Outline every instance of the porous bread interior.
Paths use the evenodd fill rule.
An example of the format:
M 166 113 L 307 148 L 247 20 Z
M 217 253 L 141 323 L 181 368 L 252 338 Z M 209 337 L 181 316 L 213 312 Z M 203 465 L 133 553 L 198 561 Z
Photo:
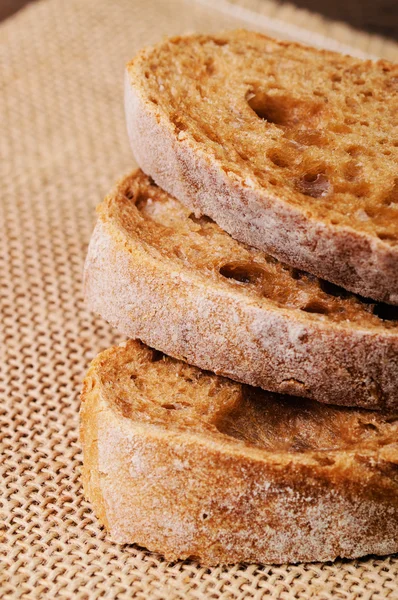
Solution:
M 398 413 L 380 413 L 359 409 L 325 406 L 314 401 L 274 394 L 233 382 L 169 357 L 136 341 L 128 341 L 122 347 L 111 348 L 100 355 L 101 366 L 96 370 L 111 406 L 126 418 L 169 429 L 207 434 L 214 439 L 228 440 L 238 445 L 252 447 L 278 454 L 293 453 L 307 454 L 325 452 L 359 450 L 376 450 L 380 446 L 396 442 L 398 431 Z M 319 458 L 320 464 L 327 464 L 328 458 Z
M 139 171 L 121 181 L 116 193 L 108 198 L 98 209 L 103 218 L 112 220 L 127 236 L 127 240 L 136 239 L 159 258 L 166 258 L 169 263 L 176 262 L 185 269 L 190 269 L 204 277 L 209 284 L 216 283 L 228 290 L 239 290 L 247 296 L 247 300 L 263 303 L 270 307 L 287 310 L 301 319 L 315 320 L 326 323 L 336 323 L 346 327 L 354 325 L 365 328 L 374 328 L 395 334 L 398 326 L 398 308 L 365 300 L 334 285 L 298 270 L 287 266 L 262 252 L 236 241 L 207 217 L 196 218 L 188 209 L 158 187 L 149 177 Z
M 150 101 L 166 114 L 174 126 L 178 140 L 190 138 L 211 157 L 219 160 L 224 171 L 237 176 L 249 186 L 262 186 L 270 196 L 278 197 L 304 211 L 306 215 L 333 226 L 344 225 L 379 239 L 392 246 L 398 245 L 398 176 L 396 166 L 398 159 L 398 65 L 385 62 L 375 63 L 290 44 L 279 43 L 259 34 L 240 31 L 218 36 L 194 36 L 171 39 L 135 59 L 135 67 L 142 70 L 142 81 Z

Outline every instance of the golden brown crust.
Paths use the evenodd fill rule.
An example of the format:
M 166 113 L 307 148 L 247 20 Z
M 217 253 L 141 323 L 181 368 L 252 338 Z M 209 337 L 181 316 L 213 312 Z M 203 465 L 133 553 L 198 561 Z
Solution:
M 386 305 L 374 305 L 278 262 L 261 252 L 237 242 L 208 219 L 196 219 L 190 212 L 138 171 L 125 178 L 98 209 L 98 222 L 90 244 L 85 269 L 85 296 L 89 307 L 100 314 L 124 334 L 139 339 L 173 356 L 240 381 L 275 391 L 313 398 L 323 402 L 372 408 L 396 408 L 398 399 L 398 321 L 379 318 L 391 316 L 395 309 Z
M 85 493 L 117 543 L 136 543 L 162 553 L 170 560 L 195 556 L 205 565 L 246 561 L 275 563 L 334 559 L 339 556 L 352 558 L 370 553 L 384 554 L 398 551 L 398 476 L 397 415 L 323 406 L 314 402 L 276 396 L 223 379 L 162 355 L 133 340 L 99 354 L 89 369 L 82 394 L 81 427 L 84 458 L 83 475 Z
M 277 258 L 367 297 L 393 304 L 398 304 L 398 214 L 396 166 L 398 155 L 396 124 L 398 66 L 383 62 L 374 63 L 283 42 L 276 42 L 262 35 L 246 32 L 234 32 L 217 36 L 191 36 L 175 38 L 143 51 L 128 65 L 126 77 L 126 113 L 131 144 L 138 163 L 159 185 L 200 214 L 206 214 L 237 239 L 268 252 Z

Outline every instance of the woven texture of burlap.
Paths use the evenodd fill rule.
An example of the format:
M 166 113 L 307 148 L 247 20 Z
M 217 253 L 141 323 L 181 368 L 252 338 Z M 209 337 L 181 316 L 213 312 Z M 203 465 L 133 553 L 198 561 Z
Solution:
M 155 41 L 167 34 L 197 30 L 205 31 L 242 25 L 335 48 L 351 44 L 356 50 L 392 54 L 396 46 L 352 31 L 352 36 L 327 39 L 323 30 L 309 32 L 290 22 L 268 19 L 266 15 L 271 3 L 245 5 L 210 2 L 129 0 L 45 0 L 33 4 L 0 26 L 1 100 L 0 168 L 1 180 L 0 219 L 0 347 L 1 535 L 0 542 L 1 574 L 0 596 L 4 599 L 154 599 L 278 598 L 283 599 L 397 599 L 398 557 L 282 567 L 247 565 L 206 569 L 190 561 L 168 564 L 161 557 L 134 546 L 119 546 L 110 542 L 83 497 L 80 478 L 81 454 L 78 436 L 79 389 L 87 365 L 97 352 L 120 340 L 107 324 L 87 313 L 82 300 L 81 280 L 84 257 L 94 220 L 94 207 L 116 179 L 134 166 L 125 131 L 122 98 L 123 64 L 143 45 Z

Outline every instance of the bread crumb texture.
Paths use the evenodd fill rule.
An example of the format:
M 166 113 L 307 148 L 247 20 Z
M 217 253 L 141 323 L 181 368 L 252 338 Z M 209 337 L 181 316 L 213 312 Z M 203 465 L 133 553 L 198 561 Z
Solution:
M 396 307 L 363 299 L 334 285 L 279 262 L 265 253 L 236 241 L 208 217 L 196 217 L 194 213 L 158 187 L 149 177 L 138 171 L 123 179 L 98 208 L 98 221 L 90 243 L 85 266 L 84 287 L 86 301 L 91 310 L 98 313 L 126 336 L 138 339 L 174 357 L 239 381 L 273 391 L 311 398 L 328 403 L 379 409 L 397 407 L 398 371 L 398 316 Z
M 398 548 L 398 479 L 396 466 L 398 459 L 398 413 L 373 413 L 364 410 L 330 407 L 292 397 L 282 397 L 232 382 L 168 357 L 135 341 L 130 341 L 122 347 L 109 348 L 93 361 L 86 379 L 81 412 L 85 490 L 115 541 L 123 543 L 135 542 L 163 553 L 169 559 L 195 557 L 207 564 L 235 562 L 243 560 L 273 562 L 334 559 L 338 556 L 354 557 L 369 553 L 395 552 Z
M 398 244 L 398 180 L 396 166 L 398 158 L 398 66 L 384 61 L 377 62 L 365 61 L 324 51 L 319 51 L 289 43 L 277 42 L 259 34 L 240 31 L 224 35 L 179 37 L 169 40 L 142 54 L 133 63 L 142 76 L 141 82 L 151 102 L 167 114 L 180 138 L 190 137 L 213 158 L 219 160 L 225 172 L 236 175 L 248 185 L 260 185 L 292 205 L 304 209 L 307 216 L 334 225 L 346 225 L 379 239 L 392 246 Z
M 196 217 L 194 213 L 156 185 L 151 178 L 138 171 L 122 181 L 115 194 L 110 196 L 98 209 L 100 219 L 115 227 L 133 242 L 137 239 L 158 258 L 167 260 L 204 278 L 208 284 L 222 285 L 224 289 L 244 293 L 248 298 L 276 308 L 290 310 L 297 317 L 316 322 L 333 323 L 348 327 L 357 325 L 364 328 L 380 328 L 395 335 L 398 330 L 398 307 L 365 299 L 331 283 L 289 266 L 254 248 L 238 242 L 207 216 Z

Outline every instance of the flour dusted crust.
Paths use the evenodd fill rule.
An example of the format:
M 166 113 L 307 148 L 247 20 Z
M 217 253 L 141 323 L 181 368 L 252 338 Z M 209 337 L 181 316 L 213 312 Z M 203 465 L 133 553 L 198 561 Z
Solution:
M 140 171 L 126 177 L 98 208 L 98 221 L 90 243 L 85 267 L 84 286 L 86 303 L 125 335 L 139 339 L 170 355 L 238 381 L 270 390 L 316 399 L 321 402 L 378 409 L 390 409 L 398 406 L 398 321 L 389 319 L 396 309 L 387 305 L 371 304 L 315 278 L 284 265 L 261 252 L 237 242 L 208 219 L 198 219 L 186 208 L 157 186 Z
M 239 31 L 217 35 L 177 37 L 142 51 L 127 67 L 125 91 L 126 116 L 131 145 L 138 163 L 163 188 L 200 214 L 208 215 L 236 239 L 268 252 L 282 261 L 335 283 L 363 296 L 398 305 L 398 184 L 396 164 L 398 158 L 397 95 L 398 66 L 384 62 L 374 63 L 284 42 L 277 42 L 259 34 Z
M 134 340 L 107 350 L 93 361 L 87 374 L 82 394 L 81 433 L 84 460 L 83 479 L 85 494 L 116 543 L 135 543 L 163 554 L 169 560 L 195 558 L 204 564 L 232 563 L 242 561 L 275 563 L 332 560 L 338 557 L 352 558 L 368 554 L 386 554 L 398 551 L 398 475 L 397 414 L 372 413 L 368 411 L 325 406 L 315 402 L 283 397 L 237 384 L 165 356 Z

